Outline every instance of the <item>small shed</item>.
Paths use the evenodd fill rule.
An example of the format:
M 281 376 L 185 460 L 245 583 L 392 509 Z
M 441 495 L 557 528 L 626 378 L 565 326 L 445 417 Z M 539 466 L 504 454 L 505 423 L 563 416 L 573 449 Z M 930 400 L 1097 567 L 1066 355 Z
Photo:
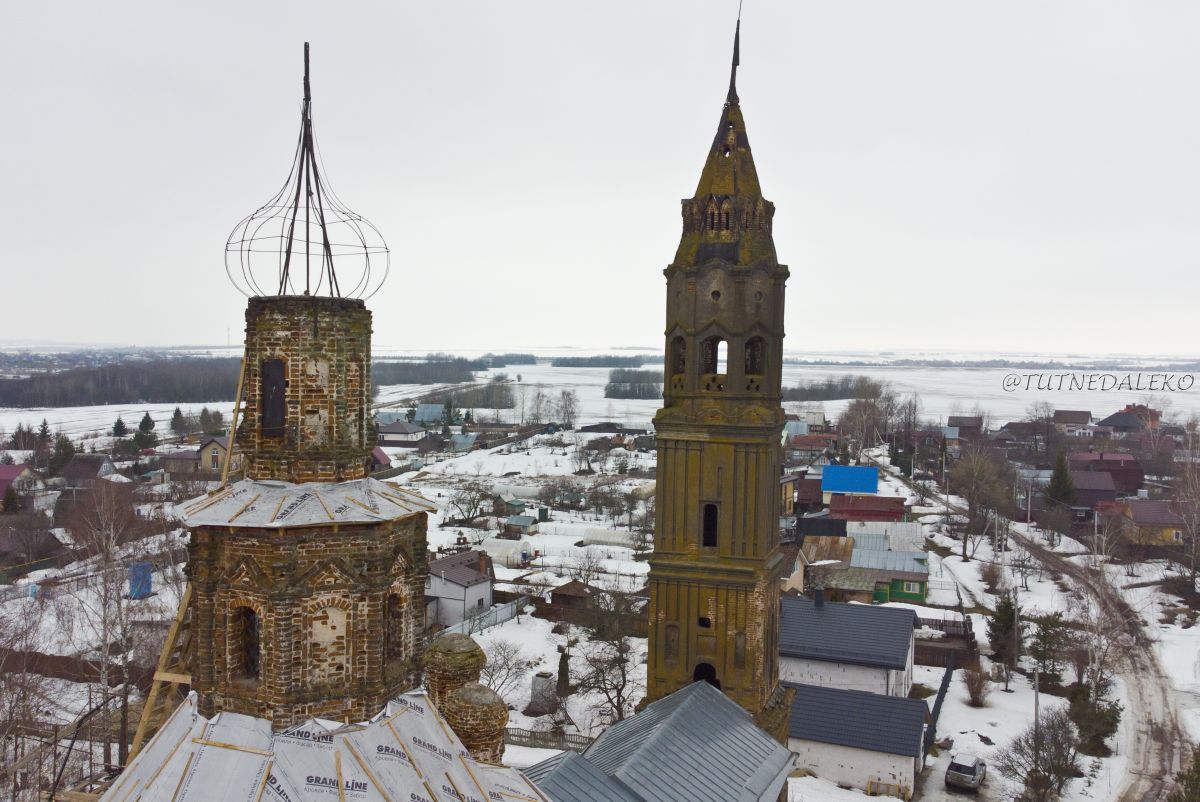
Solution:
M 506 519 L 504 527 L 504 536 L 507 538 L 518 539 L 528 535 L 536 534 L 538 531 L 538 521 L 536 517 L 528 515 L 512 515 Z

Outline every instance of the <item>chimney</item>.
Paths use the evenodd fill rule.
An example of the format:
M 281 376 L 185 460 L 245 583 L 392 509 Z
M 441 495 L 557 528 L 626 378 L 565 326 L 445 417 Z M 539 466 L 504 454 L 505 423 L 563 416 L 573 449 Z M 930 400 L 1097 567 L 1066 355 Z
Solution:
M 815 607 L 819 609 L 823 608 L 824 604 L 824 591 L 823 586 L 819 585 L 814 589 L 814 599 Z

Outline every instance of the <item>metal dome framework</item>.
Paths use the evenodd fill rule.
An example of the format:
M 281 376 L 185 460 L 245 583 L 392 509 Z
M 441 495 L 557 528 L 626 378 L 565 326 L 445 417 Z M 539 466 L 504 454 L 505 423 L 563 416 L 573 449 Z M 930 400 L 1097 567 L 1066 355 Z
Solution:
M 288 178 L 274 197 L 236 225 L 226 244 L 225 267 L 232 284 L 247 296 L 327 294 L 334 297 L 369 299 L 382 285 L 390 268 L 390 253 L 381 233 L 372 223 L 342 204 L 324 174 L 324 164 L 314 138 L 309 70 L 309 43 L 304 44 L 304 93 L 301 116 L 301 128 Z

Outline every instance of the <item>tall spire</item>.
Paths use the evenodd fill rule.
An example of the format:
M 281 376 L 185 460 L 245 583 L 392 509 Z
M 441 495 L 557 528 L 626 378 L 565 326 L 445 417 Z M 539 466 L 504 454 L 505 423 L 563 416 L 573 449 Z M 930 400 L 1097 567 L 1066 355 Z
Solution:
M 732 61 L 730 82 L 726 102 L 726 106 L 738 104 L 739 100 L 736 89 L 736 72 L 739 65 L 740 23 L 740 3 L 739 6 L 739 14 L 735 29 L 735 36 Z

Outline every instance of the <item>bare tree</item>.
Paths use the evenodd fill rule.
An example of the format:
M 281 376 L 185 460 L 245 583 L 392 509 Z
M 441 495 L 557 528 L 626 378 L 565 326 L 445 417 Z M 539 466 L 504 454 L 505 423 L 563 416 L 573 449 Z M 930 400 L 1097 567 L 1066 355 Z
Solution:
M 586 548 L 570 567 L 569 572 L 572 578 L 590 586 L 604 571 L 603 559 L 594 549 Z
M 951 470 L 951 484 L 968 503 L 968 532 L 980 532 L 987 525 L 982 513 L 987 508 L 999 508 L 1007 498 L 1010 484 L 996 456 L 985 448 L 973 447 L 964 451 Z M 964 561 L 968 559 L 968 539 L 964 534 L 961 557 Z
M 481 482 L 470 481 L 461 485 L 448 495 L 448 507 L 457 513 L 458 520 L 467 525 L 483 514 L 487 503 L 492 495 L 489 488 Z
M 119 763 L 124 765 L 128 740 L 128 697 L 132 640 L 131 599 L 125 593 L 125 556 L 122 548 L 139 528 L 132 494 L 126 486 L 99 480 L 76 509 L 70 527 L 73 537 L 86 550 L 94 570 L 89 582 L 84 588 L 63 601 L 58 608 L 64 630 L 79 641 L 80 651 L 93 655 L 101 688 L 107 693 L 114 679 L 119 679 L 123 688 L 119 750 Z M 111 742 L 104 743 L 104 762 L 112 766 Z
M 549 405 L 549 399 L 543 388 L 539 384 L 532 397 L 530 407 L 530 419 L 533 424 L 542 424 Z
M 1006 746 L 1001 748 L 993 759 L 995 767 L 1006 777 L 1020 781 L 1030 802 L 1050 802 L 1060 797 L 1071 779 L 1081 774 L 1076 730 L 1065 707 L 1058 707 L 1041 714 L 1038 720 Z
M 644 683 L 638 678 L 635 668 L 634 644 L 631 638 L 635 599 L 628 594 L 609 591 L 596 600 L 590 639 L 582 644 L 584 670 L 575 682 L 578 691 L 596 693 L 599 697 L 593 708 L 610 721 L 620 721 L 633 713 L 635 705 L 644 693 Z
M 564 428 L 573 429 L 577 415 L 578 409 L 578 399 L 575 390 L 571 389 L 561 390 L 556 406 L 557 416 Z
M 481 673 L 480 682 L 504 698 L 516 690 L 529 674 L 530 670 L 537 665 L 537 661 L 529 659 L 516 642 L 498 638 L 488 642 L 485 649 L 487 660 Z
M 1091 703 L 1098 704 L 1111 687 L 1113 678 L 1125 665 L 1135 651 L 1135 644 L 1125 622 L 1117 611 L 1103 605 L 1088 594 L 1080 603 L 1076 620 L 1076 637 L 1079 647 L 1087 656 L 1085 676 Z

